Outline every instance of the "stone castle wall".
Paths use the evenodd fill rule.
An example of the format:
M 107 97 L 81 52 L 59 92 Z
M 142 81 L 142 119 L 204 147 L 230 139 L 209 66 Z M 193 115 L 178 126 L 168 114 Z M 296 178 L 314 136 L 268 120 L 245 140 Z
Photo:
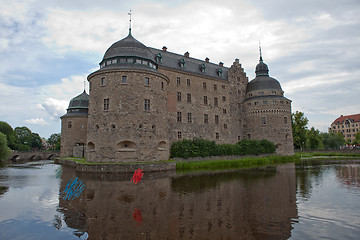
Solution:
M 74 148 L 85 145 L 86 147 L 87 137 L 87 124 L 88 118 L 85 114 L 85 116 L 63 116 L 61 123 L 61 149 L 60 156 L 74 156 Z M 79 157 L 84 157 L 82 156 L 76 156 Z

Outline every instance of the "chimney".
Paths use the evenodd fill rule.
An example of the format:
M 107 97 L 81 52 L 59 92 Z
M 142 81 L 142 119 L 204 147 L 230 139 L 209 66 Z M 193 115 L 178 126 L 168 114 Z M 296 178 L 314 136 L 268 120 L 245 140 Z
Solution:
M 223 67 L 223 62 L 221 62 L 220 61 L 219 66 Z
M 188 51 L 183 55 L 188 58 L 189 58 L 189 52 Z
M 210 60 L 207 56 L 205 59 L 205 62 L 209 63 L 209 59 Z
M 235 63 L 239 64 L 239 59 L 237 57 L 235 60 Z
M 167 51 L 167 47 L 165 46 L 164 45 L 162 49 L 165 53 Z

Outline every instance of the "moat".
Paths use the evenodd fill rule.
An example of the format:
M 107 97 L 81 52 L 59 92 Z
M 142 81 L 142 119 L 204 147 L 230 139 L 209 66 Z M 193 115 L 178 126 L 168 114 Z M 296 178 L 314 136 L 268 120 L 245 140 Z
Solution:
M 360 160 L 354 160 L 322 165 L 311 163 L 296 164 L 292 163 L 253 169 L 217 172 L 177 173 L 173 171 L 158 173 L 145 173 L 142 179 L 136 184 L 130 181 L 132 174 L 94 174 L 77 172 L 72 168 L 57 165 L 50 160 L 13 165 L 0 169 L 0 239 L 226 239 L 358 239 L 360 233 Z M 65 200 L 58 195 L 65 189 L 68 181 L 77 177 L 84 183 L 85 187 L 80 196 L 72 200 Z

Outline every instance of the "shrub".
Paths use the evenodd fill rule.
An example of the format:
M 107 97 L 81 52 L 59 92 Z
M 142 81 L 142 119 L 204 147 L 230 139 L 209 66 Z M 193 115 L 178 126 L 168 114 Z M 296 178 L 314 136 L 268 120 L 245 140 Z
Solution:
M 267 140 L 243 140 L 236 144 L 217 144 L 213 141 L 212 141 L 197 138 L 193 140 L 184 139 L 173 143 L 170 150 L 170 157 L 188 158 L 193 157 L 221 156 L 242 155 L 254 155 L 270 153 L 274 153 L 276 149 L 275 145 L 271 142 Z

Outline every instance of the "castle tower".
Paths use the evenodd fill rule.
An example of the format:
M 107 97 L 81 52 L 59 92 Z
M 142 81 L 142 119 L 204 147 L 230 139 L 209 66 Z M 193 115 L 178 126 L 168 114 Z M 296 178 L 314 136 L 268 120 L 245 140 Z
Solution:
M 61 117 L 61 150 L 60 155 L 63 156 L 84 157 L 85 153 L 85 149 L 87 134 L 88 109 L 89 99 L 89 95 L 84 91 L 83 93 L 73 98 L 70 102 L 66 114 Z
M 87 146 L 87 162 L 111 162 L 156 161 L 167 160 L 169 156 L 169 145 L 167 133 L 167 89 L 169 78 L 157 71 L 158 66 L 149 48 L 135 39 L 131 34 L 131 28 L 128 36 L 112 45 L 106 52 L 100 64 L 100 69 L 89 75 L 88 80 L 90 84 L 90 95 Z
M 243 103 L 245 121 L 244 130 L 246 138 L 259 140 L 266 139 L 272 142 L 276 145 L 276 153 L 282 155 L 293 155 L 294 153 L 293 140 L 291 122 L 291 100 L 284 97 L 284 93 L 279 82 L 275 79 L 269 76 L 269 70 L 267 65 L 263 61 L 261 54 L 260 55 L 260 59 L 255 71 L 256 77 L 248 83 L 246 91 L 245 101 Z

